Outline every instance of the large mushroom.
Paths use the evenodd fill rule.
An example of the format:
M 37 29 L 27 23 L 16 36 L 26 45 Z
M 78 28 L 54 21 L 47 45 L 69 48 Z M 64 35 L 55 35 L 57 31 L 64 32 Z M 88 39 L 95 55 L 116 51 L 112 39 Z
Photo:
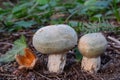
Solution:
M 107 41 L 104 36 L 100 33 L 90 33 L 88 34 L 87 34 L 81 37 L 79 41 L 78 46 L 79 50 L 83 56 L 82 62 L 81 65 L 82 69 L 85 69 L 83 70 L 88 71 L 92 73 L 96 73 L 100 68 L 101 61 L 100 56 L 106 49 L 107 45 Z
M 67 25 L 63 24 L 58 24 L 60 25 L 52 25 L 41 28 L 34 34 L 33 39 L 33 46 L 34 46 L 36 50 L 44 54 L 48 54 L 49 55 L 48 58 L 48 64 L 47 66 L 49 71 L 55 73 L 61 73 L 63 71 L 66 61 L 66 55 L 67 51 L 68 51 L 76 46 L 74 45 L 77 45 L 77 40 L 78 40 L 76 32 L 75 33 L 74 29 Z

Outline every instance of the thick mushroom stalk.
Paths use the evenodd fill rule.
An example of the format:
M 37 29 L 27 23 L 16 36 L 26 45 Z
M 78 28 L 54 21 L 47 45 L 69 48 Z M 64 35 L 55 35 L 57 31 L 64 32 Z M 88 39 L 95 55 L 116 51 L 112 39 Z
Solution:
M 53 54 L 55 55 L 52 54 L 48 56 L 48 63 L 47 67 L 48 65 L 48 69 L 50 72 L 57 73 L 55 72 L 59 73 L 62 73 L 66 62 L 66 54 Z
M 41 52 L 43 54 L 48 54 L 49 58 L 48 56 L 48 69 L 52 74 L 52 72 L 57 73 L 61 73 L 63 70 L 65 65 L 66 59 L 66 52 L 75 47 L 76 44 L 77 46 L 77 39 L 78 41 L 77 35 L 73 28 L 70 27 L 70 26 L 63 24 L 59 24 L 61 25 L 52 25 L 44 27 L 40 29 L 34 34 L 33 39 L 33 45 L 37 51 Z
M 83 70 L 84 69 L 86 71 L 88 71 L 92 73 L 96 73 L 100 68 L 101 62 L 100 55 L 105 51 L 107 46 L 107 42 L 104 36 L 100 33 L 90 33 L 88 34 L 87 34 L 83 36 L 80 38 L 78 46 L 79 50 L 83 56 L 82 62 L 81 66 Z
M 84 56 L 83 57 L 81 65 L 81 68 L 85 70 L 85 71 L 89 71 L 91 73 L 95 73 L 100 69 L 100 65 L 101 61 L 100 57 L 92 58 L 88 58 Z

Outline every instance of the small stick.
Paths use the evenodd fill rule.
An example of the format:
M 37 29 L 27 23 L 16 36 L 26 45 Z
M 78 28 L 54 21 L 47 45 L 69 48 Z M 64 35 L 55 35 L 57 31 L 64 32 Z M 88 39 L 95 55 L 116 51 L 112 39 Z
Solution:
M 87 80 L 87 77 L 84 71 L 85 70 L 81 70 L 82 75 L 84 76 L 85 80 Z
M 119 45 L 120 45 L 120 41 L 112 37 L 108 36 L 108 40 L 109 38 L 112 42 L 113 41 Z
M 79 76 L 79 72 L 72 66 L 73 70 L 76 72 L 77 76 Z
M 15 77 L 15 75 L 7 74 L 0 73 L 1 76 L 4 76 Z
M 120 49 L 120 46 L 115 45 L 111 45 L 115 48 Z
M 92 76 L 95 80 L 104 80 L 99 76 L 94 75 L 96 74 L 92 74 L 88 72 L 86 72 L 87 74 Z
M 114 51 L 119 54 L 120 54 L 120 51 L 116 50 Z
M 0 42 L 0 44 L 4 44 L 14 46 L 13 44 L 5 42 Z
M 36 74 L 47 79 L 48 80 L 53 80 L 49 78 L 35 71 L 34 71 Z
M 120 49 L 120 45 L 119 45 L 112 43 L 108 42 L 109 46 L 110 47 L 111 47 L 115 48 Z

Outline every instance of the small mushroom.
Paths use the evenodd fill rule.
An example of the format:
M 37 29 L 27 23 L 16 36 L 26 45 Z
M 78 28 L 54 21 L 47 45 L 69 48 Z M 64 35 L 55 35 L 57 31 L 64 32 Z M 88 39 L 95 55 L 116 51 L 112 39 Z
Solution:
M 70 26 L 63 24 L 59 24 L 61 25 L 52 25 L 41 28 L 34 34 L 33 39 L 33 46 L 34 46 L 36 50 L 44 54 L 48 54 L 49 55 L 48 58 L 48 62 L 47 66 L 49 71 L 55 73 L 61 73 L 63 71 L 66 61 L 66 55 L 67 51 L 68 51 L 76 46 L 74 45 L 77 45 L 77 39 L 78 41 L 77 35 L 73 28 L 70 27 Z
M 100 55 L 106 50 L 107 46 L 107 41 L 104 36 L 100 33 L 90 33 L 88 34 L 87 34 L 81 37 L 79 41 L 78 46 L 79 50 L 83 56 L 82 62 L 81 65 L 82 69 L 85 69 L 83 70 L 88 71 L 92 73 L 96 73 L 100 68 L 101 62 Z

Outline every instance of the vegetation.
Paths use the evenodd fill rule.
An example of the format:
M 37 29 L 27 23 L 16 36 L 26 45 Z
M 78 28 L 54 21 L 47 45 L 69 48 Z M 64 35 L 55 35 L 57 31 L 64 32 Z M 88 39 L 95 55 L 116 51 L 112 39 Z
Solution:
M 111 26 L 110 31 L 114 29 L 113 28 L 112 26 L 116 26 L 109 23 L 110 20 L 117 20 L 118 23 L 120 20 L 120 9 L 117 4 L 119 4 L 120 2 L 120 0 L 68 0 L 70 1 L 64 0 L 31 0 L 21 0 L 16 4 L 14 4 L 10 2 L 4 2 L 5 8 L 6 9 L 0 8 L 0 21 L 2 26 L 0 28 L 0 32 L 8 31 L 13 32 L 11 31 L 16 31 L 24 29 L 33 28 L 38 28 L 49 24 L 53 24 L 64 23 L 69 24 L 69 22 L 71 26 L 77 28 L 78 33 L 82 31 L 87 33 L 88 32 L 100 31 L 107 30 L 109 31 L 109 27 Z M 94 25 L 96 25 L 101 27 L 97 27 Z M 107 25 L 106 23 L 107 21 Z M 96 27 L 92 27 L 94 26 Z M 110 26 L 108 27 L 106 26 Z M 92 30 L 93 29 L 95 30 Z
M 14 40 L 14 45 L 12 49 L 6 52 L 6 54 L 0 57 L 0 62 L 5 63 L 5 62 L 9 62 L 15 60 L 15 57 L 13 57 L 17 54 L 22 54 L 23 55 L 24 54 L 24 50 L 27 46 L 26 41 L 24 36 L 23 35 L 19 38 L 21 39 L 19 39 L 15 41 Z

